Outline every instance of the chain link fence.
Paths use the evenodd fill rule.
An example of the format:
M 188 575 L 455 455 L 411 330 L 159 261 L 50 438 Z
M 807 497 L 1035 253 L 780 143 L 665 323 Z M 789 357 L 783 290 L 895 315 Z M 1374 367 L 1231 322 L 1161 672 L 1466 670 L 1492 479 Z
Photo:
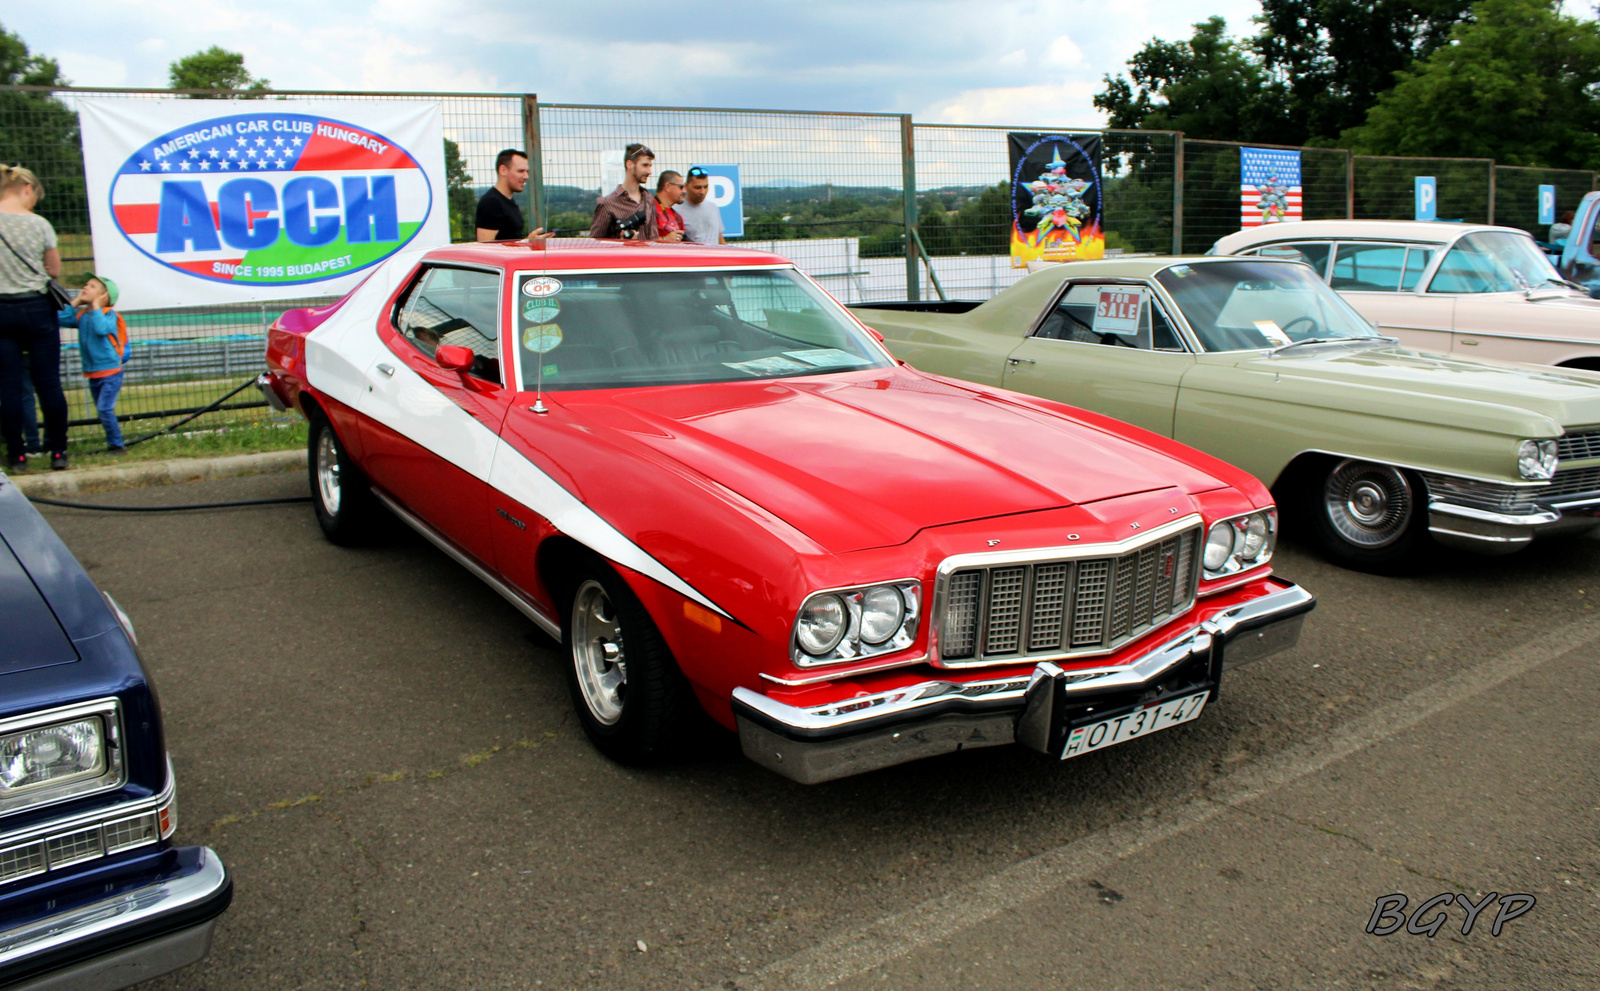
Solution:
M 531 222 L 569 236 L 586 234 L 597 196 L 617 177 L 602 165 L 635 140 L 655 150 L 657 173 L 700 165 L 739 165 L 745 224 L 741 243 L 785 254 L 846 302 L 927 297 L 987 298 L 1023 276 L 1010 262 L 1009 132 L 1098 132 L 1102 138 L 1102 191 L 1107 250 L 1126 253 L 1202 252 L 1241 224 L 1241 143 L 1187 139 L 1180 133 L 1027 126 L 919 124 L 900 114 L 540 104 L 531 94 L 170 91 L 0 87 L 0 161 L 22 163 L 37 172 L 48 191 L 38 210 L 58 231 L 65 284 L 78 287 L 94 265 L 76 105 L 85 98 L 140 100 L 230 98 L 283 102 L 428 101 L 442 110 L 451 238 L 472 240 L 476 199 L 496 182 L 495 156 L 506 147 L 529 151 L 531 179 L 521 199 Z M 1439 218 L 1517 226 L 1541 237 L 1535 194 L 1542 184 L 1556 187 L 1558 217 L 1596 186 L 1595 172 L 1498 166 L 1488 159 L 1428 159 L 1355 156 L 1340 149 L 1296 148 L 1301 157 L 1303 217 L 1410 219 L 1416 175 L 1436 177 Z M 200 306 L 126 314 L 133 348 L 118 415 L 153 427 L 211 404 L 260 367 L 265 327 L 287 307 L 327 302 L 323 297 L 261 305 Z M 102 436 L 77 364 L 74 331 L 63 331 L 63 380 L 68 389 L 75 446 L 92 447 Z M 221 429 L 265 416 L 248 390 L 192 424 L 191 429 Z

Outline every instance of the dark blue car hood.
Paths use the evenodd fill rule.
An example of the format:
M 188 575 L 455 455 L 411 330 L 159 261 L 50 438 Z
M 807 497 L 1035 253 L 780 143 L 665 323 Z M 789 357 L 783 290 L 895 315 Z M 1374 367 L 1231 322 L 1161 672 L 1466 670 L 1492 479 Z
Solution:
M 8 544 L 0 536 L 0 618 L 4 632 L 0 639 L 0 675 L 77 661 L 79 656 L 48 604 L 20 563 Z

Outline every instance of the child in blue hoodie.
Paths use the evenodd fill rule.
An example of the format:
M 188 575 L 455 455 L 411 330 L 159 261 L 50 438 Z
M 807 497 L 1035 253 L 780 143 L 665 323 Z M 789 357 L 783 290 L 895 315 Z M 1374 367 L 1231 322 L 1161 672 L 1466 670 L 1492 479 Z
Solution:
M 128 356 L 128 335 L 125 321 L 114 309 L 119 293 L 116 283 L 108 277 L 91 275 L 83 288 L 68 307 L 62 309 L 58 315 L 61 326 L 77 328 L 82 371 L 87 379 L 97 412 L 104 428 L 109 451 L 115 454 L 125 453 L 121 429 L 115 414 L 115 403 L 123 383 L 123 366 Z

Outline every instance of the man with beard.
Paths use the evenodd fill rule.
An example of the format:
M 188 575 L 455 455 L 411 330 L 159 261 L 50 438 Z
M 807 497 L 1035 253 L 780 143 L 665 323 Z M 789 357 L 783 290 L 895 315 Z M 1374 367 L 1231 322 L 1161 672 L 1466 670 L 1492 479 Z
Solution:
M 715 203 L 708 200 L 709 176 L 706 170 L 697 166 L 688 170 L 683 202 L 675 204 L 672 208 L 683 217 L 685 226 L 684 239 L 690 242 L 708 244 L 727 244 L 720 209 Z
M 641 143 L 631 143 L 625 149 L 625 175 L 623 183 L 609 194 L 597 200 L 590 236 L 596 238 L 632 240 L 656 240 L 658 235 L 653 197 L 645 190 L 653 170 L 654 155 L 652 150 Z

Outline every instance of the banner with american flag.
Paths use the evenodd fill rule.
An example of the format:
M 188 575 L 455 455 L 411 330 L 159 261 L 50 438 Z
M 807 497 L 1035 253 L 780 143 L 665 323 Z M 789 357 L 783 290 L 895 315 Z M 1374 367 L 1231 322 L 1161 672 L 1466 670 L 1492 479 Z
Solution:
M 1241 227 L 1246 228 L 1271 223 L 1302 220 L 1301 154 L 1297 151 L 1241 147 Z
M 344 294 L 382 261 L 408 246 L 435 246 L 449 241 L 441 119 L 437 102 L 208 101 L 183 99 L 142 101 L 84 100 L 79 104 L 96 269 L 115 278 L 122 288 L 119 309 L 132 310 L 200 304 L 249 302 Z

